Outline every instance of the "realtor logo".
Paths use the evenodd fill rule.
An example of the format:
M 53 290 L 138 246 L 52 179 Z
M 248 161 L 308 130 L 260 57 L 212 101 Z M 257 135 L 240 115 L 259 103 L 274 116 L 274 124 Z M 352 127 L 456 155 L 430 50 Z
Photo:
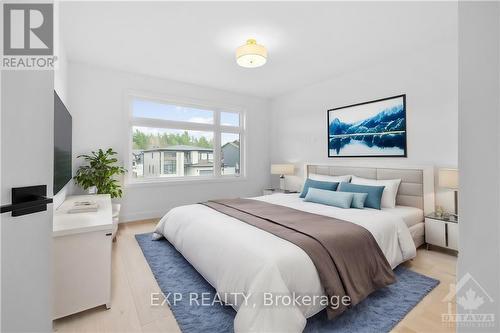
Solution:
M 4 56 L 24 56 L 28 55 L 41 56 L 48 56 L 53 55 L 54 47 L 53 28 L 53 4 L 44 3 L 24 4 L 11 3 L 9 4 L 4 4 L 3 10 L 4 34 Z
M 444 302 L 448 302 L 448 313 L 442 314 L 442 321 L 449 325 L 454 324 L 458 327 L 493 327 L 495 320 L 495 313 L 483 313 L 481 310 L 482 306 L 489 303 L 494 303 L 494 301 L 484 288 L 473 278 L 471 274 L 467 273 L 460 279 L 456 285 L 451 284 L 449 292 L 442 301 Z M 465 311 L 462 313 L 453 313 L 453 300 L 456 300 L 457 306 L 459 306 Z

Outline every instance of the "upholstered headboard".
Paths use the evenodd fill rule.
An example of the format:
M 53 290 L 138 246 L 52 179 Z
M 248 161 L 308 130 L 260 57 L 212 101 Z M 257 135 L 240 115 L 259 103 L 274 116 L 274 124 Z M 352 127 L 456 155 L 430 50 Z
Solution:
M 431 213 L 434 209 L 434 180 L 432 167 L 418 168 L 389 168 L 344 166 L 324 165 L 306 164 L 305 169 L 305 174 L 306 178 L 310 174 L 317 174 L 337 176 L 344 175 L 354 175 L 360 177 L 374 179 L 401 179 L 401 183 L 396 198 L 396 204 L 399 205 L 415 207 L 423 209 L 426 214 Z

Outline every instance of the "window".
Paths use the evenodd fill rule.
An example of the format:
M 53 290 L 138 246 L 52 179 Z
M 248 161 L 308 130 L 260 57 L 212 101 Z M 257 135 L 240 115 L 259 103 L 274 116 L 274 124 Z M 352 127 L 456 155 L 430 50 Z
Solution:
M 132 109 L 134 117 L 144 118 L 173 121 L 178 121 L 209 124 L 213 124 L 214 116 L 214 112 L 209 110 L 180 106 L 172 104 L 164 103 L 143 99 L 134 98 Z
M 213 107 L 195 106 L 188 103 L 169 102 L 160 100 L 140 97 L 131 97 L 130 126 L 131 135 L 130 170 L 129 176 L 131 181 L 145 181 L 166 180 L 182 178 L 201 178 L 237 177 L 243 174 L 242 165 L 242 142 L 244 136 L 242 112 Z
M 239 115 L 238 113 L 222 112 L 220 117 L 221 119 L 221 125 L 226 126 L 240 127 L 239 126 Z
M 221 175 L 240 175 L 240 135 L 236 133 L 221 133 Z
M 162 174 L 167 175 L 176 175 L 177 173 L 177 154 L 176 152 L 168 151 L 164 151 L 163 154 L 163 167 Z

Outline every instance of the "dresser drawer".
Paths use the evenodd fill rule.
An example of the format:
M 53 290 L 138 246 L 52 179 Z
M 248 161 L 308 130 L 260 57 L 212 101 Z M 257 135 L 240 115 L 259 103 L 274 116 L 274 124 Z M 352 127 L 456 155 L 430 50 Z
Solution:
M 102 305 L 110 305 L 111 287 L 111 279 L 112 229 L 90 232 L 54 237 L 53 246 L 54 259 L 53 266 L 54 289 L 53 306 L 53 319 L 59 318 Z
M 446 239 L 445 222 L 428 218 L 425 218 L 425 237 L 426 243 L 442 247 L 446 247 Z
M 430 218 L 425 218 L 425 237 L 426 243 L 433 245 L 458 251 L 458 223 L 449 222 Z

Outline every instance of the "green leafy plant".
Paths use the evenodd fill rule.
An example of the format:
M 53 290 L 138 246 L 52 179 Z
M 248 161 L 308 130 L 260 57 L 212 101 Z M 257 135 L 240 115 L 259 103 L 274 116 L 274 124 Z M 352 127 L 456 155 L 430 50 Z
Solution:
M 122 192 L 120 184 L 116 178 L 116 176 L 121 175 L 127 172 L 125 168 L 115 165 L 118 160 L 113 156 L 118 154 L 110 148 L 104 151 L 100 148 L 97 152 L 92 151 L 90 155 L 80 155 L 76 158 L 83 158 L 88 164 L 79 167 L 74 178 L 76 183 L 85 190 L 95 185 L 98 194 L 110 194 L 112 198 L 122 197 Z

